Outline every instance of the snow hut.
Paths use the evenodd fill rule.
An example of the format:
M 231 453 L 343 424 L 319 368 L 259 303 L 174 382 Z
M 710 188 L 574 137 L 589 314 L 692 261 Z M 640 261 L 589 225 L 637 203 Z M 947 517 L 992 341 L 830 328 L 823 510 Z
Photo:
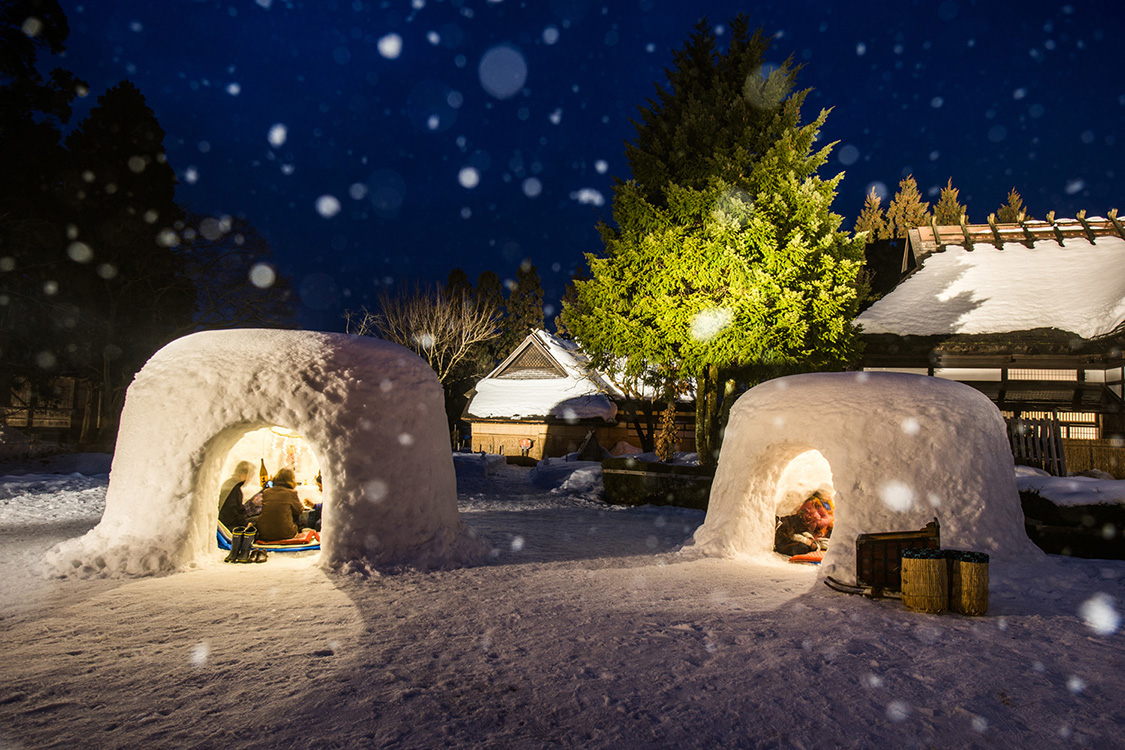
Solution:
M 456 485 L 440 383 L 426 363 L 405 348 L 375 339 L 342 334 L 273 330 L 229 330 L 198 333 L 176 340 L 155 354 L 138 374 L 126 395 L 102 521 L 83 537 L 62 543 L 48 554 L 47 563 L 56 573 L 89 576 L 141 575 L 173 572 L 216 556 L 216 531 L 221 471 L 231 449 L 248 433 L 275 426 L 304 437 L 323 477 L 322 566 L 338 569 L 407 565 L 426 568 L 473 561 L 484 548 L 461 523 L 456 504 Z
M 918 530 L 935 517 L 939 520 L 943 547 L 984 551 L 1000 559 L 1041 554 L 1027 537 L 1003 418 L 986 396 L 963 384 L 917 375 L 889 373 L 818 373 L 784 377 L 764 383 L 745 393 L 733 406 L 710 496 L 706 518 L 686 549 L 717 556 L 772 556 L 775 516 L 786 515 L 813 490 L 827 486 L 835 491 L 835 527 L 820 574 L 855 580 L 855 540 L 861 533 Z

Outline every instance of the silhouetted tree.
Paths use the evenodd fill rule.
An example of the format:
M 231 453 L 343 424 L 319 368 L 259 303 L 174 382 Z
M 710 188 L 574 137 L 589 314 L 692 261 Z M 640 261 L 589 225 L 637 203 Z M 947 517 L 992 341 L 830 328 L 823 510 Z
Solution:
M 244 327 L 285 328 L 295 326 L 297 306 L 290 279 L 278 271 L 268 242 L 249 221 L 241 217 L 193 215 L 177 225 L 179 243 L 174 249 L 182 274 L 190 280 L 195 291 L 194 311 L 189 328 L 176 331 L 177 336 L 196 330 Z
M 43 383 L 58 371 L 68 369 L 68 343 L 73 337 L 73 316 L 65 313 L 73 306 L 66 300 L 68 281 L 62 261 L 66 256 L 68 219 L 59 188 L 67 157 L 61 141 L 61 128 L 70 120 L 72 100 L 85 92 L 85 84 L 69 72 L 56 68 L 44 77 L 39 56 L 63 53 L 69 29 L 65 16 L 55 0 L 10 0 L 0 3 L 0 215 L 0 373 L 9 379 L 15 375 Z
M 518 267 L 515 280 L 510 286 L 502 326 L 503 330 L 501 346 L 504 351 L 501 356 L 505 356 L 533 331 L 542 329 L 544 325 L 543 312 L 543 301 L 544 293 L 536 267 L 526 258 Z
M 178 239 L 174 228 L 184 215 L 174 200 L 176 177 L 165 156 L 163 146 L 164 131 L 138 89 L 126 80 L 101 95 L 91 113 L 66 139 L 69 166 L 64 190 L 72 215 L 68 253 L 82 273 L 72 277 L 74 297 L 82 312 L 81 323 L 86 375 L 101 385 L 103 420 L 109 434 L 115 433 L 116 419 L 132 376 L 156 350 L 192 326 L 196 291 L 174 251 Z

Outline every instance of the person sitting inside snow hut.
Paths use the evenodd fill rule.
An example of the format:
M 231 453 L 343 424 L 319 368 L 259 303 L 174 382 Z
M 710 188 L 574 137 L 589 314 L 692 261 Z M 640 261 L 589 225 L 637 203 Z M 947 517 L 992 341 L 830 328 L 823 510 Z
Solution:
M 219 521 L 229 530 L 246 525 L 248 521 L 247 515 L 243 507 L 243 495 L 242 488 L 250 476 L 253 469 L 252 463 L 246 461 L 239 461 L 230 477 L 224 481 L 220 489 L 219 502 L 220 502 Z
M 262 511 L 256 522 L 258 533 L 257 537 L 259 541 L 267 542 L 291 539 L 299 534 L 301 530 L 300 525 L 301 515 L 305 508 L 295 489 L 296 483 L 294 472 L 290 469 L 284 467 L 272 478 L 272 486 L 266 488 L 262 494 Z
M 821 550 L 825 550 L 834 524 L 834 505 L 831 493 L 826 490 L 817 490 L 813 495 L 804 501 L 795 514 L 778 518 L 775 530 L 775 551 L 788 556 L 800 555 Z

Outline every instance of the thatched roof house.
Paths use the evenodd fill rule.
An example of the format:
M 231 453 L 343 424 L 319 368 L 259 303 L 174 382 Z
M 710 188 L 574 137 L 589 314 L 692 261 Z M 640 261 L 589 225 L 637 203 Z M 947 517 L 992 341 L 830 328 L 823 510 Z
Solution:
M 864 369 L 928 374 L 969 384 L 988 395 L 1007 416 L 1035 417 L 1057 413 L 1066 437 L 1094 439 L 1125 434 L 1122 349 L 1125 344 L 1125 229 L 1113 211 L 1108 217 L 1040 221 L 948 227 L 930 226 L 912 230 L 903 252 L 901 283 L 856 318 L 863 329 Z

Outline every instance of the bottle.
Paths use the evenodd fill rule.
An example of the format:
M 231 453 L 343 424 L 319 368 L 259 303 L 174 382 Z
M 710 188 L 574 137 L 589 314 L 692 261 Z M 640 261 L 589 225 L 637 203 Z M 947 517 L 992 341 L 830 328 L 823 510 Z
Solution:
M 269 475 L 266 469 L 263 458 L 261 462 L 259 474 L 261 487 L 265 488 L 269 480 Z
M 322 483 L 322 479 L 320 470 L 318 468 L 318 472 L 315 478 L 316 485 L 319 491 L 323 491 Z

